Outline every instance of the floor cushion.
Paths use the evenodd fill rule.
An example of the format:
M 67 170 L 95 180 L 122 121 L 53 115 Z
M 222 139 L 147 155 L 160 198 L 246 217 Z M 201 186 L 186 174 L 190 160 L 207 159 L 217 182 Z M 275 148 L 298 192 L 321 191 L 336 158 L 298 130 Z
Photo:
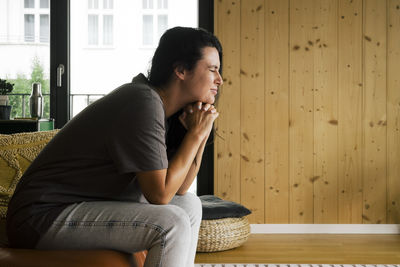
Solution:
M 246 216 L 252 212 L 247 208 L 235 202 L 223 200 L 212 195 L 199 196 L 202 203 L 203 214 L 202 221 L 200 226 L 198 243 L 197 248 L 197 252 L 213 252 L 226 250 L 241 246 L 245 242 L 246 242 L 250 234 L 250 225 Z

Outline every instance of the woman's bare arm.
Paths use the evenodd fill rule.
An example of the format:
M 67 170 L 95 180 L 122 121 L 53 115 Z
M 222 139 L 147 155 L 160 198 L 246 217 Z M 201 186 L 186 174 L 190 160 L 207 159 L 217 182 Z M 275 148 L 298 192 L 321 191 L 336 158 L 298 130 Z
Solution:
M 183 183 L 187 175 L 198 150 L 201 144 L 201 140 L 194 134 L 188 132 L 184 138 L 178 150 L 173 158 L 169 163 L 168 169 L 158 170 L 153 171 L 139 172 L 136 174 L 142 191 L 147 200 L 151 203 L 156 204 L 168 204 L 172 198 L 176 193 Z
M 198 173 L 201 164 L 202 158 L 206 143 L 208 138 L 205 138 L 201 144 L 195 158 L 184 181 L 182 185 L 177 192 L 178 195 L 182 195 L 186 193 L 190 187 Z

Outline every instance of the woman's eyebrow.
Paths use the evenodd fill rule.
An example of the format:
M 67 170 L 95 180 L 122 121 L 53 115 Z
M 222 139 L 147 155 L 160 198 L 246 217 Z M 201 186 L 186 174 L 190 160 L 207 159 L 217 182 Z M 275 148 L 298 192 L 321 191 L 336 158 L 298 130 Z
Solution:
M 215 65 L 209 65 L 209 67 L 217 69 L 219 69 L 219 66 Z

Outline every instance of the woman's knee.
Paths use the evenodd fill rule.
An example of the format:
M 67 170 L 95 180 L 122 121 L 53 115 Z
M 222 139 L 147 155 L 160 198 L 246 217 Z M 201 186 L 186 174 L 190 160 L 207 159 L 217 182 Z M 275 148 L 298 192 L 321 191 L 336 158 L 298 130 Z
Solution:
M 184 210 L 189 216 L 192 222 L 193 223 L 201 221 L 202 217 L 202 206 L 200 198 L 194 194 L 189 192 L 187 192 L 187 193 L 183 195 L 175 196 L 171 202 L 171 204 L 178 206 Z

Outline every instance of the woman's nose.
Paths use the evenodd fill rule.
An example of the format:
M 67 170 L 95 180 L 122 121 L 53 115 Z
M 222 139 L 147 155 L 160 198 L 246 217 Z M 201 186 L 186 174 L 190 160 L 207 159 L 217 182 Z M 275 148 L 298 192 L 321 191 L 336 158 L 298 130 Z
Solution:
M 221 75 L 217 70 L 218 75 L 217 73 L 218 76 L 216 81 L 219 86 L 221 86 L 223 84 L 223 80 Z

